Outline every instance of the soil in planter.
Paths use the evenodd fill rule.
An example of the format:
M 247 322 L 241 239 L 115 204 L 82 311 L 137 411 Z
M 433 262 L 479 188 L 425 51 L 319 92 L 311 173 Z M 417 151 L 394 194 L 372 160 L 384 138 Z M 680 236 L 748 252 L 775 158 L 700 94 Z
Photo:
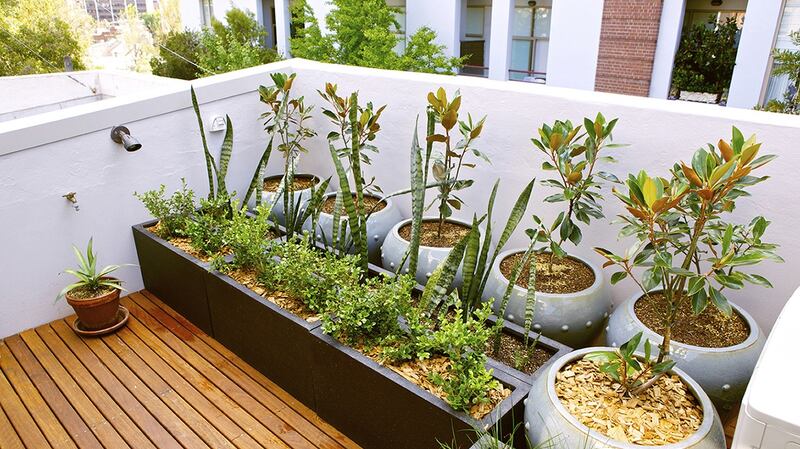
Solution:
M 549 263 L 550 252 L 538 255 L 536 263 L 536 291 L 544 293 L 561 294 L 576 293 L 591 287 L 595 280 L 594 272 L 589 266 L 577 259 L 568 256 L 561 259 L 553 258 L 552 268 Z M 500 265 L 500 269 L 506 280 L 510 278 L 514 267 L 523 256 L 523 253 L 518 253 L 505 258 Z M 529 262 L 523 268 L 521 274 L 517 280 L 516 285 L 528 289 L 528 280 Z
M 398 363 L 386 363 L 381 357 L 378 349 L 360 346 L 355 349 L 398 374 L 407 380 L 436 396 L 446 401 L 447 395 L 442 388 L 433 383 L 429 378 L 433 375 L 438 375 L 444 378 L 451 376 L 449 369 L 451 365 L 450 359 L 440 355 L 436 355 L 424 360 L 415 360 Z M 505 399 L 511 395 L 512 391 L 501 384 L 497 389 L 490 390 L 487 395 L 488 399 L 487 403 L 473 405 L 469 411 L 469 415 L 478 420 L 486 416 Z
M 618 384 L 602 373 L 593 361 L 579 360 L 566 366 L 557 374 L 555 388 L 558 398 L 567 410 L 582 424 L 615 440 L 646 446 L 661 446 L 683 441 L 697 431 L 702 423 L 703 411 L 696 398 L 676 374 L 663 376 L 654 385 L 633 398 L 622 397 Z
M 470 232 L 471 227 L 458 223 L 444 222 L 441 235 L 438 234 L 439 221 L 423 221 L 421 226 L 420 245 L 429 247 L 446 248 L 454 247 L 462 238 Z M 400 237 L 407 241 L 410 241 L 411 235 L 411 223 L 407 223 L 398 230 Z
M 319 320 L 319 315 L 308 308 L 304 302 L 282 292 L 269 290 L 265 288 L 258 282 L 255 270 L 244 270 L 240 269 L 227 274 L 233 279 L 265 299 L 277 305 L 287 311 L 309 322 L 315 322 Z
M 719 348 L 732 346 L 742 343 L 748 338 L 750 331 L 748 324 L 740 315 L 734 312 L 728 317 L 711 304 L 703 312 L 696 316 L 692 312 L 690 299 L 682 302 L 676 321 L 672 328 L 672 340 L 691 345 L 710 348 Z M 664 331 L 663 320 L 666 303 L 662 293 L 653 293 L 638 300 L 634 307 L 635 314 L 648 328 L 662 335 Z
M 70 299 L 90 299 L 102 296 L 112 292 L 114 289 L 110 287 L 101 287 L 97 289 L 91 289 L 85 286 L 81 286 L 73 289 L 68 292 Z
M 386 203 L 375 197 L 365 195 L 363 198 L 366 212 L 372 211 L 373 214 L 383 209 L 386 207 Z M 335 204 L 335 195 L 330 197 L 326 198 L 321 207 L 322 212 L 333 216 Z M 348 214 L 342 205 L 341 213 L 343 217 Z M 355 194 L 352 196 L 357 208 L 358 205 Z
M 520 338 L 502 333 L 501 334 L 499 352 L 495 353 L 493 348 L 494 344 L 494 339 L 489 340 L 485 351 L 486 355 L 508 366 L 516 369 L 527 374 L 532 374 L 547 362 L 554 354 L 538 346 L 534 347 L 532 352 L 525 362 L 522 366 L 517 366 L 526 349 L 524 343 Z
M 293 179 L 293 187 L 295 191 L 309 189 L 316 184 L 317 180 L 315 177 L 308 175 L 296 175 Z M 273 192 L 277 191 L 282 181 L 282 177 L 273 177 L 264 179 L 263 190 L 267 192 Z
M 180 237 L 169 237 L 165 239 L 174 246 L 199 260 L 205 262 L 210 262 L 213 258 L 213 256 L 209 256 L 197 250 L 191 243 L 191 239 Z M 273 231 L 268 231 L 268 232 L 264 239 L 271 240 L 277 238 L 279 235 Z M 158 231 L 158 223 L 146 229 L 159 237 Z M 229 254 L 229 251 L 223 247 L 222 254 Z

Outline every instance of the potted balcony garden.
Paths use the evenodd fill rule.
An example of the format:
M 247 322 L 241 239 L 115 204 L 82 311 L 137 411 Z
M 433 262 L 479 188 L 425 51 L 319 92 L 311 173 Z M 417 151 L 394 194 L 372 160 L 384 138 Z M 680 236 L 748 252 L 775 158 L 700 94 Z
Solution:
M 765 340 L 765 335 L 753 318 L 741 308 L 728 301 L 724 291 L 742 289 L 746 283 L 770 287 L 769 281 L 760 275 L 746 272 L 746 268 L 768 260 L 782 261 L 775 253 L 776 246 L 761 240 L 770 222 L 759 216 L 744 224 L 729 223 L 727 216 L 750 187 L 766 179 L 755 175 L 755 171 L 773 159 L 771 155 L 758 156 L 761 144 L 753 136 L 746 140 L 738 129 L 734 128 L 731 142 L 720 139 L 716 149 L 713 145 L 697 150 L 689 163 L 675 164 L 668 178 L 651 177 L 644 172 L 629 176 L 627 193 L 615 192 L 629 213 L 620 217 L 624 224 L 623 235 L 636 237 L 636 242 L 622 255 L 600 248 L 595 249 L 608 259 L 607 265 L 620 268 L 611 278 L 612 284 L 630 277 L 641 290 L 617 308 L 610 318 L 606 342 L 613 347 L 641 331 L 649 338 L 664 340 L 658 350 L 670 357 L 699 384 L 721 410 L 728 410 L 740 402 Z M 645 269 L 640 277 L 635 277 L 633 271 L 640 267 Z
M 68 269 L 64 272 L 73 276 L 78 280 L 64 288 L 56 299 L 65 298 L 78 316 L 72 325 L 75 331 L 82 335 L 101 335 L 115 330 L 124 325 L 128 318 L 128 311 L 120 303 L 120 293 L 123 289 L 120 280 L 109 276 L 118 269 L 120 265 L 110 265 L 98 270 L 96 254 L 93 249 L 91 237 L 84 256 L 74 245 L 73 249 L 79 266 L 75 269 Z
M 563 248 L 567 242 L 577 246 L 582 240 L 581 223 L 588 224 L 592 218 L 603 218 L 599 178 L 616 182 L 614 175 L 599 170 L 597 165 L 615 161 L 604 151 L 620 145 L 611 143 L 612 132 L 618 120 L 608 121 L 599 113 L 594 120 L 584 118 L 584 124 L 574 127 L 570 121 L 556 121 L 552 126 L 544 125 L 539 131 L 539 138 L 532 139 L 533 144 L 546 156 L 541 169 L 557 173 L 557 177 L 540 182 L 557 190 L 545 198 L 545 202 L 563 205 L 563 209 L 551 223 L 546 223 L 537 215 L 532 216 L 537 228 L 528 230 L 532 252 L 523 248 L 511 249 L 500 254 L 493 265 L 484 293 L 484 300 L 494 299 L 495 311 L 499 315 L 503 293 L 513 285 L 513 290 L 507 304 L 503 305 L 504 318 L 519 325 L 524 325 L 526 301 L 529 293 L 528 276 L 518 276 L 515 284 L 509 281 L 514 265 L 521 260 L 531 258 L 526 263 L 537 267 L 532 277 L 535 282 L 536 308 L 532 330 L 572 347 L 587 346 L 602 330 L 611 306 L 602 271 L 587 259 L 569 253 Z
M 461 95 L 457 94 L 452 100 L 448 100 L 446 93 L 441 87 L 437 92 L 428 94 L 427 134 L 424 167 L 420 173 L 423 185 L 428 185 L 428 168 L 438 183 L 438 196 L 431 205 L 436 204 L 438 215 L 425 218 L 416 226 L 411 219 L 400 221 L 389 233 L 382 248 L 382 266 L 391 271 L 406 273 L 409 269 L 407 254 L 410 249 L 410 241 L 419 235 L 419 246 L 413 249 L 413 257 L 417 260 L 415 276 L 419 284 L 426 284 L 433 271 L 446 257 L 456 243 L 470 231 L 471 223 L 453 217 L 453 210 L 460 210 L 464 203 L 457 193 L 471 186 L 474 181 L 461 178 L 461 170 L 476 167 L 475 163 L 466 161 L 469 154 L 489 163 L 488 157 L 473 146 L 482 133 L 485 117 L 475 122 L 470 114 L 465 120 L 460 120 Z M 431 159 L 434 143 L 441 143 L 444 147 L 441 152 Z M 455 279 L 455 285 L 459 285 L 463 280 L 459 272 Z M 461 140 L 455 140 L 460 133 Z
M 381 129 L 379 121 L 385 105 L 375 109 L 370 101 L 364 106 L 359 104 L 358 93 L 354 92 L 348 96 L 338 96 L 336 84 L 326 83 L 324 92 L 319 90 L 320 96 L 328 103 L 329 109 L 323 109 L 323 113 L 331 122 L 334 128 L 327 137 L 331 150 L 331 157 L 347 162 L 347 167 L 335 164 L 340 184 L 350 184 L 350 179 L 345 174 L 350 173 L 354 187 L 346 186 L 353 202 L 343 200 L 343 191 L 326 194 L 322 201 L 316 222 L 315 237 L 326 246 L 342 252 L 359 253 L 361 245 L 356 245 L 355 238 L 366 240 L 367 260 L 373 264 L 380 264 L 380 249 L 390 229 L 403 218 L 392 196 L 408 192 L 399 192 L 393 195 L 383 195 L 383 191 L 376 183 L 374 177 L 367 181 L 364 169 L 371 164 L 370 152 L 373 156 L 379 153 L 379 148 L 372 143 Z M 349 233 L 350 227 L 343 222 L 351 219 L 364 222 L 364 235 L 355 236 Z M 312 232 L 312 223 L 305 222 L 302 229 Z M 350 205 L 356 214 L 350 216 Z
M 529 441 L 535 446 L 574 448 L 597 447 L 620 449 L 647 447 L 710 449 L 722 449 L 726 447 L 722 424 L 710 400 L 698 383 L 679 369 L 669 359 L 651 358 L 651 344 L 639 334 L 618 348 L 587 348 L 575 351 L 560 358 L 535 380 L 529 396 L 535 399 L 527 402 L 525 413 L 526 425 Z M 641 343 L 644 353 L 634 352 Z

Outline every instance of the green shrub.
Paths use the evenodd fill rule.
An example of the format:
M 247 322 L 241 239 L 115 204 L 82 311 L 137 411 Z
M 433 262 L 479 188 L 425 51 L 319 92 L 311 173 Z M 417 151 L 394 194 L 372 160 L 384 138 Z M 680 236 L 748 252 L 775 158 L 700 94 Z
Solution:
M 174 192 L 169 198 L 165 197 L 165 191 L 166 187 L 162 184 L 158 190 L 147 191 L 141 194 L 133 193 L 144 205 L 152 217 L 158 219 L 158 226 L 155 231 L 161 238 L 185 237 L 187 225 L 195 210 L 194 192 L 187 187 L 186 181 L 182 177 L 181 181 L 182 185 L 180 189 Z
M 222 269 L 251 268 L 262 273 L 267 267 L 272 265 L 271 248 L 277 243 L 269 237 L 274 226 L 269 219 L 269 206 L 259 206 L 256 215 L 252 217 L 248 215 L 246 209 L 240 208 L 234 203 L 232 218 L 225 229 L 223 237 L 225 247 L 228 249 L 233 258 L 230 264 L 225 263 L 223 257 L 219 257 L 215 260 L 214 269 Z
M 729 18 L 726 22 L 718 24 L 712 21 L 707 24 L 698 24 L 685 30 L 682 36 L 680 46 L 675 58 L 672 82 L 674 88 L 686 91 L 717 93 L 721 93 L 729 87 L 736 59 L 737 51 L 736 37 L 739 29 L 735 19 Z
M 201 50 L 198 56 L 198 63 L 203 69 L 212 72 L 204 74 L 222 73 L 274 62 L 281 59 L 275 50 L 264 47 L 266 32 L 257 22 L 252 12 L 246 11 L 236 8 L 231 8 L 226 14 L 226 24 L 213 20 L 211 29 L 205 29 L 200 38 Z
M 197 61 L 200 50 L 200 33 L 189 30 L 178 32 L 172 32 L 168 33 L 159 47 L 159 53 L 158 57 L 152 58 L 150 64 L 154 75 L 180 79 L 191 80 L 202 76 L 202 72 L 197 66 L 191 63 Z

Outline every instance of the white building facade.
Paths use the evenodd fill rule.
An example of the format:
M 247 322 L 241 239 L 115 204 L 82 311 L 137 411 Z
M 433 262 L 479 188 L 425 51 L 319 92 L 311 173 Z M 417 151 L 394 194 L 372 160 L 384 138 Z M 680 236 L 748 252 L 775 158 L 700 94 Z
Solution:
M 787 77 L 772 77 L 774 49 L 795 49 L 788 34 L 800 28 L 800 0 L 422 0 L 387 0 L 388 4 L 398 8 L 399 36 L 403 39 L 425 25 L 437 31 L 437 41 L 450 56 L 469 55 L 461 74 L 504 80 L 532 82 L 554 86 L 621 93 L 659 98 L 669 98 L 674 60 L 683 27 L 708 21 L 711 16 L 720 22 L 733 17 L 741 26 L 736 64 L 727 97 L 727 106 L 751 108 L 772 99 L 781 99 L 789 86 Z M 286 57 L 290 56 L 290 0 L 181 0 L 182 19 L 186 27 L 197 28 L 209 24 L 212 17 L 223 19 L 226 11 L 233 6 L 252 11 L 268 32 L 267 45 L 275 48 Z M 329 0 L 307 0 L 324 29 L 326 15 L 333 8 Z

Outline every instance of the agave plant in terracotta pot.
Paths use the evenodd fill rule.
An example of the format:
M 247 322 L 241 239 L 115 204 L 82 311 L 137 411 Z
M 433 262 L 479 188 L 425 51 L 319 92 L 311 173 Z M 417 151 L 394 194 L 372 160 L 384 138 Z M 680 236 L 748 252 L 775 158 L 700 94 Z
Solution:
M 433 272 L 445 259 L 457 242 L 470 233 L 471 223 L 453 218 L 453 212 L 461 209 L 464 203 L 457 193 L 471 187 L 473 180 L 462 178 L 462 169 L 474 168 L 477 164 L 468 161 L 467 156 L 472 155 L 488 163 L 488 157 L 475 147 L 475 141 L 480 137 L 486 117 L 476 121 L 468 113 L 466 120 L 460 119 L 461 96 L 458 92 L 450 101 L 441 87 L 436 93 L 430 92 L 428 96 L 427 134 L 425 151 L 420 153 L 418 168 L 412 163 L 412 187 L 427 185 L 429 168 L 438 188 L 438 196 L 428 207 L 437 206 L 438 215 L 423 217 L 424 190 L 422 195 L 412 195 L 412 218 L 398 223 L 388 234 L 382 248 L 382 267 L 392 271 L 407 273 L 413 270 L 418 282 L 424 285 Z M 441 143 L 443 147 L 441 153 L 433 153 L 434 143 Z M 455 280 L 456 287 L 463 282 L 460 270 Z
M 532 139 L 534 146 L 546 156 L 541 168 L 556 174 L 554 178 L 541 181 L 542 185 L 553 188 L 557 191 L 546 197 L 545 202 L 564 206 L 550 224 L 537 215 L 532 216 L 536 227 L 527 231 L 531 239 L 529 249 L 517 248 L 502 252 L 494 263 L 484 293 L 484 300 L 495 299 L 495 313 L 504 313 L 504 318 L 523 326 L 525 321 L 525 310 L 530 289 L 534 288 L 536 309 L 532 329 L 569 346 L 576 347 L 586 346 L 601 330 L 610 310 L 611 300 L 607 293 L 601 270 L 587 259 L 567 252 L 564 248 L 567 243 L 577 246 L 582 242 L 581 224 L 590 224 L 591 218 L 603 218 L 599 180 L 618 182 L 615 175 L 599 170 L 600 165 L 615 161 L 604 151 L 621 145 L 610 142 L 617 120 L 608 121 L 599 113 L 594 120 L 586 118 L 583 125 L 575 126 L 569 121 L 557 121 L 552 125 L 544 125 L 539 130 L 539 138 Z M 532 276 L 518 276 L 506 305 L 501 305 L 500 300 L 509 287 L 514 266 L 521 261 L 525 264 L 524 272 L 529 272 L 527 266 L 532 264 L 536 269 Z
M 65 273 L 75 276 L 78 280 L 64 288 L 58 295 L 58 299 L 64 297 L 68 303 L 72 306 L 78 317 L 80 327 L 88 331 L 98 331 L 114 326 L 118 320 L 120 292 L 124 290 L 119 279 L 114 278 L 109 275 L 119 269 L 122 265 L 110 265 L 98 270 L 97 265 L 97 259 L 92 247 L 93 243 L 91 238 L 88 243 L 85 256 L 76 246 L 72 246 L 79 266 L 75 269 L 66 269 Z
M 743 289 L 746 283 L 770 287 L 769 281 L 760 275 L 748 272 L 747 268 L 765 261 L 783 261 L 775 253 L 776 245 L 761 240 L 770 222 L 759 216 L 743 225 L 728 221 L 726 215 L 733 211 L 739 198 L 748 194 L 748 188 L 766 179 L 751 174 L 773 159 L 772 155 L 758 156 L 760 145 L 753 136 L 746 140 L 738 129 L 734 128 L 731 142 L 720 139 L 716 149 L 712 144 L 695 151 L 690 163 L 675 164 L 668 178 L 652 177 L 644 172 L 628 176 L 628 192 L 615 192 L 629 213 L 620 216 L 623 225 L 621 236 L 635 236 L 636 242 L 622 254 L 596 248 L 609 261 L 605 264 L 620 269 L 610 277 L 613 284 L 627 278 L 633 279 L 641 291 L 616 309 L 609 322 L 607 343 L 614 346 L 640 332 L 660 343 L 659 358 L 670 357 L 702 386 L 718 408 L 729 409 L 740 401 L 765 341 L 765 335 L 750 315 L 726 299 L 727 291 Z

